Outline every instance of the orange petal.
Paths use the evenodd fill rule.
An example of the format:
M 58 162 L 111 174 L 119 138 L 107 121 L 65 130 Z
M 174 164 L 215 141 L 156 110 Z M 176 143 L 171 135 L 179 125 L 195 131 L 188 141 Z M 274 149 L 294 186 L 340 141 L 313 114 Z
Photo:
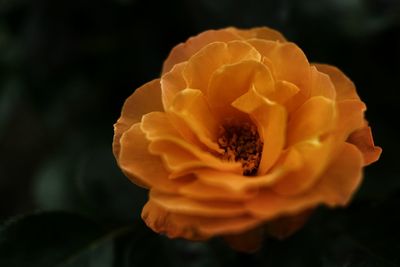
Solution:
M 244 39 L 254 39 L 254 38 L 274 41 L 278 41 L 285 42 L 286 40 L 284 36 L 279 32 L 270 28 L 266 27 L 256 27 L 247 30 L 234 28 L 228 28 L 228 30 L 230 30 L 238 35 Z
M 264 220 L 269 220 L 283 216 L 288 216 L 293 215 L 308 209 L 313 208 L 320 204 L 324 204 L 332 207 L 337 206 L 342 206 L 347 204 L 351 198 L 361 181 L 362 173 L 362 166 L 363 162 L 361 154 L 355 146 L 345 142 L 338 156 L 326 170 L 317 184 L 305 193 L 292 196 L 282 196 L 267 189 L 259 193 L 257 197 L 244 203 L 252 214 Z
M 183 196 L 193 199 L 203 200 L 210 201 L 218 200 L 231 201 L 241 201 L 249 199 L 253 197 L 257 194 L 258 189 L 249 190 L 240 192 L 236 191 L 227 190 L 221 187 L 213 186 L 208 185 L 198 180 L 196 180 L 187 185 L 183 186 L 179 189 L 179 193 Z
M 309 98 L 300 108 L 290 115 L 287 133 L 287 146 L 291 146 L 299 142 L 309 139 L 317 138 L 323 134 L 326 133 L 333 128 L 335 121 L 335 102 L 327 98 L 320 96 Z
M 266 96 L 269 100 L 276 102 L 280 104 L 284 104 L 290 99 L 297 94 L 300 90 L 297 86 L 292 83 L 285 81 L 280 80 L 275 83 L 275 90 Z
M 221 130 L 221 127 L 218 121 L 214 118 L 206 99 L 200 90 L 188 89 L 184 89 L 177 94 L 168 112 L 168 113 L 172 113 L 179 118 L 179 122 L 183 122 L 184 125 L 178 125 L 181 127 L 187 127 L 197 139 L 207 147 L 215 151 L 221 151 L 216 141 Z
M 272 189 L 276 192 L 282 195 L 294 195 L 302 193 L 312 187 L 318 180 L 321 174 L 325 169 L 331 160 L 331 152 L 334 146 L 332 139 L 325 139 L 323 142 L 316 140 L 301 142 L 290 148 L 297 150 L 300 155 L 302 155 L 302 160 L 303 164 L 300 169 L 288 174 L 273 185 Z
M 338 121 L 335 131 L 336 138 L 340 141 L 345 141 L 349 136 L 353 132 L 358 129 L 363 127 L 365 122 L 364 121 L 364 112 L 366 108 L 365 104 L 359 100 L 342 100 L 335 105 L 337 105 L 338 117 L 337 121 Z
M 360 99 L 356 91 L 355 85 L 353 83 L 344 73 L 337 68 L 333 66 L 322 64 L 315 64 L 315 66 L 318 70 L 319 71 L 329 75 L 329 76 L 335 87 L 336 91 L 336 101 L 340 101 L 348 99 L 358 100 Z
M 120 139 L 122 134 L 134 124 L 140 121 L 142 116 L 147 113 L 154 111 L 162 111 L 163 109 L 161 102 L 161 97 L 160 80 L 156 79 L 152 81 L 147 83 L 135 90 L 135 91 L 131 96 L 127 98 L 123 106 L 120 118 L 118 120 L 114 126 L 113 153 L 118 162 L 120 150 Z
M 283 43 L 279 42 L 268 41 L 257 39 L 247 41 L 255 47 L 260 54 L 268 59 L 272 63 L 274 76 L 278 80 L 288 81 L 294 84 L 300 88 L 301 94 L 305 97 L 309 97 L 309 92 L 311 77 L 309 63 L 304 53 L 298 46 L 293 43 L 287 42 Z
M 325 97 L 329 99 L 335 100 L 336 96 L 336 91 L 334 85 L 331 80 L 329 76 L 330 75 L 325 74 L 322 72 L 318 71 L 316 67 L 312 65 L 311 70 L 311 97 L 314 96 L 321 96 Z
M 224 65 L 231 64 L 247 60 L 253 60 L 258 61 L 262 58 L 259 53 L 252 46 L 245 42 L 241 41 L 234 41 L 226 43 L 217 42 L 207 45 L 189 59 L 183 73 L 186 82 L 189 88 L 198 89 L 202 90 L 206 94 L 207 92 L 208 84 L 211 77 L 215 70 Z
M 220 187 L 226 190 L 238 193 L 239 192 L 243 192 L 269 186 L 277 182 L 290 172 L 300 168 L 302 164 L 300 155 L 297 151 L 293 150 L 283 154 L 279 160 L 279 164 L 275 167 L 267 174 L 249 178 L 249 177 L 233 173 L 223 172 L 207 169 L 198 169 L 193 172 L 198 178 L 203 183 L 211 186 Z
M 188 182 L 184 180 L 174 181 L 168 179 L 169 173 L 164 167 L 161 159 L 157 156 L 151 155 L 148 151 L 149 142 L 146 138 L 144 133 L 141 131 L 139 122 L 132 126 L 129 130 L 125 131 L 121 138 L 121 146 L 119 158 L 119 163 L 121 168 L 131 181 L 145 188 L 159 188 L 159 190 L 166 192 L 176 192 L 180 186 Z
M 154 190 L 151 190 L 149 198 L 155 203 L 169 212 L 174 213 L 196 216 L 204 217 L 225 218 L 240 216 L 246 213 L 241 202 L 211 201 L 203 201 L 195 200 L 182 196 L 170 194 L 161 193 Z
M 173 66 L 179 63 L 186 61 L 193 55 L 206 45 L 215 42 L 226 42 L 239 39 L 241 38 L 238 35 L 231 31 L 226 29 L 222 29 L 218 30 L 211 30 L 203 32 L 196 36 L 189 38 L 185 43 L 181 43 L 173 48 L 164 63 L 162 73 L 165 73 L 171 70 Z
M 166 111 L 171 104 L 177 93 L 186 88 L 186 83 L 182 75 L 183 75 L 183 70 L 186 66 L 186 62 L 185 62 L 178 64 L 173 67 L 170 72 L 168 72 L 161 76 L 162 101 L 163 103 L 164 108 Z
M 248 92 L 237 99 L 232 104 L 232 106 L 244 112 L 248 113 L 257 126 L 259 134 L 263 142 L 263 151 L 261 161 L 259 167 L 258 174 L 261 175 L 265 174 L 274 164 L 281 154 L 282 151 L 285 144 L 286 126 L 287 116 L 286 111 L 282 106 L 270 101 L 262 96 L 252 87 Z
M 204 240 L 214 236 L 240 233 L 253 228 L 260 223 L 259 220 L 251 216 L 247 215 L 238 216 L 226 218 L 222 218 L 207 216 L 194 216 L 170 212 L 151 199 L 150 199 L 144 207 L 142 213 L 142 217 L 148 226 L 156 232 L 165 234 L 171 238 L 183 238 L 191 240 Z
M 366 126 L 362 128 L 358 130 L 357 130 L 350 135 L 347 141 L 348 142 L 353 144 L 362 152 L 364 159 L 364 166 L 368 165 L 378 160 L 382 151 L 383 150 L 379 147 L 374 145 L 374 142 L 372 137 L 371 128 L 367 126 Z
M 231 103 L 240 96 L 244 94 L 253 87 L 264 95 L 274 90 L 274 81 L 272 76 L 266 66 L 259 62 L 255 61 L 244 61 L 236 64 L 226 65 L 215 71 L 209 83 L 207 97 L 211 108 L 222 120 L 231 117 L 239 117 L 237 110 L 231 107 Z
M 223 161 L 207 151 L 203 151 L 197 146 L 183 139 L 177 130 L 172 125 L 167 114 L 159 112 L 154 112 L 145 115 L 142 120 L 141 127 L 146 134 L 147 138 L 152 141 L 149 150 L 153 153 L 161 156 L 171 171 L 178 172 L 185 172 L 191 168 L 208 167 L 219 170 L 226 171 L 230 171 L 238 173 L 242 172 L 241 163 Z

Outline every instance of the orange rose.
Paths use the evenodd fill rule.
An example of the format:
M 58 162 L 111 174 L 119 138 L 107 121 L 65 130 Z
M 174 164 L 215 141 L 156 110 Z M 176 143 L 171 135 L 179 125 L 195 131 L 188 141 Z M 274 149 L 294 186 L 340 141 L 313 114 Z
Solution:
M 202 240 L 221 235 L 235 249 L 250 251 L 256 249 L 265 233 L 280 237 L 289 235 L 300 227 L 314 208 L 322 204 L 330 207 L 345 206 L 361 183 L 363 167 L 377 160 L 382 150 L 374 145 L 370 129 L 364 118 L 365 105 L 358 96 L 353 83 L 338 69 L 329 65 L 310 64 L 301 49 L 293 43 L 289 42 L 277 31 L 263 27 L 244 30 L 233 28 L 206 31 L 175 47 L 165 61 L 161 77 L 141 86 L 126 100 L 120 117 L 115 125 L 113 152 L 121 169 L 134 183 L 150 190 L 149 199 L 141 215 L 149 227 L 172 238 L 180 237 L 192 240 Z

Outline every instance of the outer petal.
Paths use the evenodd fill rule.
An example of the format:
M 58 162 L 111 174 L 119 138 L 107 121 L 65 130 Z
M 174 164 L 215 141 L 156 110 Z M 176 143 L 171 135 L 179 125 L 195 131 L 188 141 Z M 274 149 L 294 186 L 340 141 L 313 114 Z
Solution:
M 196 36 L 189 38 L 185 43 L 181 43 L 173 48 L 164 63 L 162 73 L 165 73 L 171 70 L 173 66 L 179 63 L 186 61 L 193 55 L 206 45 L 215 42 L 226 42 L 239 39 L 238 35 L 230 30 L 226 29 L 221 29 L 219 30 L 211 30 L 203 32 Z
M 134 124 L 140 121 L 142 116 L 147 113 L 154 111 L 162 111 L 163 109 L 161 101 L 161 97 L 160 80 L 156 79 L 152 81 L 147 83 L 135 90 L 135 91 L 125 102 L 122 109 L 121 115 L 117 122 L 115 123 L 114 128 L 113 151 L 114 155 L 118 161 L 120 149 L 120 139 L 123 133 L 128 129 Z
M 161 78 L 162 100 L 164 108 L 166 111 L 168 109 L 176 95 L 179 92 L 187 87 L 186 83 L 183 77 L 183 71 L 186 66 L 186 62 L 184 62 L 176 65 L 172 68 L 170 72 L 165 73 Z
M 330 75 L 325 74 L 322 72 L 318 71 L 316 67 L 312 65 L 311 70 L 311 93 L 310 91 L 311 96 L 321 96 L 334 100 L 336 99 L 336 91 L 334 85 L 331 80 L 329 76 Z
M 151 199 L 150 199 L 143 209 L 142 213 L 142 217 L 146 224 L 156 232 L 165 234 L 171 238 L 185 238 L 191 240 L 204 240 L 213 236 L 222 235 L 234 234 L 243 232 L 253 228 L 261 222 L 257 219 L 249 215 L 236 216 L 225 218 L 221 218 L 209 216 L 195 216 L 170 212 Z
M 265 40 L 278 41 L 285 42 L 286 40 L 284 36 L 279 32 L 270 28 L 266 27 L 257 27 L 246 30 L 234 28 L 228 28 L 228 31 L 229 30 L 240 36 L 241 38 L 246 39 L 261 39 Z
M 170 194 L 161 193 L 151 189 L 150 196 L 151 200 L 169 212 L 174 213 L 204 217 L 225 218 L 241 216 L 247 214 L 241 202 L 211 201 L 203 201 L 195 200 L 182 196 Z
M 313 97 L 308 100 L 297 110 L 290 116 L 288 126 L 287 135 L 287 146 L 291 146 L 299 142 L 318 137 L 332 129 L 334 126 L 336 114 L 334 101 L 321 96 Z
M 121 138 L 121 148 L 119 158 L 119 163 L 121 168 L 131 181 L 139 185 L 148 188 L 157 188 L 162 191 L 167 192 L 176 192 L 179 187 L 187 183 L 187 180 L 181 179 L 178 181 L 168 179 L 169 173 L 164 167 L 160 157 L 149 154 L 148 149 L 149 142 L 146 138 L 144 133 L 141 131 L 139 122 L 124 133 Z
M 236 191 L 228 190 L 222 187 L 218 186 L 212 186 L 202 182 L 197 179 L 189 184 L 185 185 L 180 188 L 179 193 L 183 196 L 194 199 L 210 201 L 218 200 L 221 201 L 242 201 L 247 200 L 255 196 L 258 192 L 257 188 L 251 190 L 241 191 Z
M 367 126 L 366 126 L 362 128 L 358 130 L 357 130 L 350 135 L 347 141 L 350 143 L 354 144 L 362 153 L 364 158 L 364 166 L 368 165 L 378 160 L 382 150 L 381 148 L 374 145 L 374 142 L 372 137 L 371 128 Z
M 277 183 L 273 185 L 272 190 L 282 195 L 294 195 L 303 193 L 310 188 L 321 178 L 320 176 L 332 159 L 332 153 L 334 146 L 332 137 L 322 141 L 314 140 L 307 141 L 294 145 L 291 149 L 297 150 L 302 157 L 303 166 L 294 172 L 288 174 Z
M 337 68 L 333 66 L 322 64 L 315 64 L 315 66 L 318 70 L 319 71 L 329 75 L 329 76 L 335 87 L 336 91 L 336 100 L 339 101 L 345 100 L 347 99 L 358 100 L 360 99 L 356 91 L 355 86 L 351 80 L 340 70 Z
M 267 189 L 259 193 L 257 197 L 245 203 L 249 211 L 255 216 L 268 220 L 282 216 L 298 214 L 299 212 L 315 207 L 320 204 L 325 204 L 332 207 L 337 206 L 342 206 L 347 204 L 358 187 L 361 181 L 363 160 L 361 154 L 355 146 L 346 143 L 343 147 L 339 155 L 322 176 L 322 179 L 315 186 L 305 193 L 292 196 L 282 196 Z
M 240 41 L 233 41 L 226 43 L 218 42 L 212 43 L 206 46 L 188 60 L 186 67 L 183 72 L 184 77 L 188 87 L 190 88 L 202 90 L 206 95 L 207 92 L 208 84 L 211 77 L 215 70 L 224 65 L 231 64 L 247 60 L 251 60 L 260 61 L 261 57 L 257 50 L 246 42 Z

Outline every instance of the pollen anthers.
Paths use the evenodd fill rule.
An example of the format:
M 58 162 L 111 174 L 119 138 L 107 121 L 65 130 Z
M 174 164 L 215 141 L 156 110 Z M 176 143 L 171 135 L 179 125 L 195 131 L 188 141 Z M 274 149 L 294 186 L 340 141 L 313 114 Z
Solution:
M 230 124 L 223 127 L 220 136 L 217 141 L 219 146 L 224 152 L 222 156 L 222 159 L 229 161 L 241 162 L 244 176 L 256 176 L 261 159 L 263 144 L 258 133 L 256 126 L 250 123 L 243 123 L 237 124 Z

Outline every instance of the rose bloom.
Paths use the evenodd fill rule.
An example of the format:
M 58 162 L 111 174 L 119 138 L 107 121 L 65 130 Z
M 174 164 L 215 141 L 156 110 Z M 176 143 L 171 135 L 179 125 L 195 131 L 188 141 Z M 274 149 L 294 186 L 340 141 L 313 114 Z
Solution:
M 263 27 L 246 30 L 231 28 L 206 31 L 174 47 L 164 63 L 161 78 L 149 82 L 136 90 L 126 101 L 115 127 L 113 151 L 119 166 L 132 182 L 149 190 L 149 199 L 142 211 L 142 218 L 150 228 L 171 238 L 183 238 L 191 240 L 202 240 L 221 235 L 235 250 L 254 251 L 259 247 L 264 236 L 286 237 L 301 227 L 315 208 L 320 205 L 331 207 L 346 206 L 361 183 L 363 167 L 377 160 L 382 150 L 374 145 L 370 128 L 364 117 L 365 105 L 360 99 L 352 82 L 336 67 L 318 64 L 310 64 L 302 51 L 296 44 L 289 42 L 277 31 Z

